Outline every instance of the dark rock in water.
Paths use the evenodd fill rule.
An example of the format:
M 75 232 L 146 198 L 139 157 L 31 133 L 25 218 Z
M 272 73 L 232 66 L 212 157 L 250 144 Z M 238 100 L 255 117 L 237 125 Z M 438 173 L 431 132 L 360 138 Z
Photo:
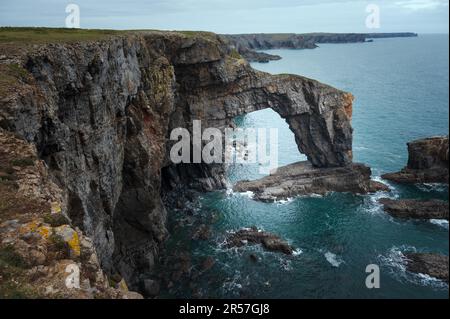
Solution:
M 423 253 L 410 253 L 406 254 L 407 262 L 407 270 L 411 272 L 429 275 L 430 276 L 444 281 L 448 283 L 449 281 L 449 257 L 444 255 L 437 254 Z
M 384 205 L 384 210 L 394 217 L 401 218 L 426 219 L 449 219 L 449 206 L 448 202 L 443 201 L 439 200 L 431 200 L 423 201 L 406 199 L 408 200 L 393 200 L 385 198 L 378 201 Z
M 144 287 L 144 292 L 146 296 L 154 297 L 159 295 L 160 288 L 160 284 L 157 281 L 149 279 L 147 279 L 143 281 Z
M 209 256 L 203 261 L 202 266 L 202 271 L 207 271 L 211 269 L 215 264 L 215 262 L 214 258 Z
M 448 136 L 437 136 L 414 141 L 408 144 L 408 149 L 409 157 L 407 166 L 399 172 L 386 174 L 382 176 L 385 179 L 400 183 L 444 183 L 448 184 L 449 180 L 449 173 L 448 169 L 449 161 L 449 141 Z
M 258 256 L 257 256 L 254 254 L 250 254 L 249 257 L 252 262 L 258 262 L 259 260 Z
M 276 235 L 272 234 L 268 232 L 258 230 L 255 226 L 249 229 L 242 229 L 230 235 L 227 239 L 227 247 L 241 247 L 247 245 L 253 245 L 260 244 L 267 250 L 275 252 L 281 252 L 288 255 L 292 255 L 293 251 L 294 251 L 293 247 Z
M 361 164 L 352 164 L 345 167 L 331 168 L 316 168 L 307 162 L 298 162 L 278 169 L 274 174 L 255 181 L 242 181 L 237 183 L 234 187 L 234 191 L 241 192 L 250 191 L 254 193 L 254 199 L 262 201 L 271 202 L 300 195 L 315 194 L 325 194 L 329 192 L 348 192 L 365 194 L 380 191 L 388 191 L 389 189 L 386 185 L 371 180 L 371 169 Z
M 200 225 L 196 230 L 192 236 L 192 239 L 195 240 L 208 240 L 211 236 L 211 229 L 209 226 L 205 225 Z

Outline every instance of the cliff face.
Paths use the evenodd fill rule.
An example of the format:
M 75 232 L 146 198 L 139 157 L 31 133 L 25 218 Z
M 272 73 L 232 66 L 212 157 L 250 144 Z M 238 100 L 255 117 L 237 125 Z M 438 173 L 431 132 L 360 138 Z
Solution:
M 425 138 L 408 143 L 408 163 L 406 167 L 399 172 L 386 174 L 382 176 L 383 178 L 401 183 L 449 183 L 449 174 L 448 170 L 449 160 L 449 140 L 448 136 L 437 136 L 435 137 Z
M 312 164 L 317 167 L 345 166 L 351 162 L 352 133 L 351 120 L 352 96 L 312 80 L 292 75 L 274 76 L 251 69 L 245 60 L 233 57 L 226 43 L 213 34 L 199 33 L 142 32 L 111 37 L 103 40 L 37 45 L 2 56 L 0 66 L 2 72 L 9 81 L 0 94 L 0 129 L 15 134 L 36 148 L 37 155 L 44 163 L 53 181 L 61 190 L 61 209 L 71 222 L 92 239 L 103 268 L 109 273 L 120 273 L 132 287 L 137 287 L 142 272 L 152 268 L 157 258 L 160 245 L 168 235 L 165 227 L 166 211 L 161 199 L 162 173 L 166 174 L 164 182 L 191 183 L 196 177 L 203 189 L 213 189 L 222 186 L 221 167 L 203 164 L 173 166 L 168 159 L 168 137 L 172 129 L 178 127 L 191 128 L 192 120 L 201 119 L 203 127 L 227 128 L 235 116 L 265 108 L 272 108 L 285 118 L 295 135 L 299 150 L 307 155 Z

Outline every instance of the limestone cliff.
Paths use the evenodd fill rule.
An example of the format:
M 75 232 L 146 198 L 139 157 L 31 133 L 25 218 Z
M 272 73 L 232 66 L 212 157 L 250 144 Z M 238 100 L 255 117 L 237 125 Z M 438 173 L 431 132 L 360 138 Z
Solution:
M 385 179 L 400 183 L 444 183 L 448 184 L 449 180 L 449 173 L 448 169 L 449 161 L 449 140 L 448 136 L 436 136 L 413 141 L 408 144 L 408 162 L 406 167 L 399 172 L 386 174 L 382 176 Z
M 0 69 L 3 85 L 0 94 L 0 130 L 14 135 L 36 148 L 36 155 L 52 182 L 61 190 L 60 203 L 62 213 L 92 241 L 103 269 L 109 274 L 120 273 L 131 287 L 139 288 L 140 274 L 155 265 L 160 245 L 168 235 L 165 225 L 167 212 L 161 199 L 162 182 L 191 183 L 196 180 L 203 189 L 213 189 L 223 186 L 222 168 L 207 164 L 172 165 L 168 158 L 168 139 L 171 129 L 178 127 L 190 128 L 193 120 L 202 120 L 202 127 L 226 128 L 237 115 L 271 107 L 285 118 L 295 135 L 299 151 L 306 154 L 311 164 L 318 168 L 347 166 L 352 160 L 352 137 L 351 118 L 353 96 L 308 78 L 290 75 L 274 76 L 253 70 L 246 61 L 233 55 L 227 43 L 217 36 L 209 33 L 154 32 L 128 32 L 92 40 L 42 43 L 31 45 L 23 44 L 13 50 L 8 49 L 12 46 L 3 45 L 0 57 Z

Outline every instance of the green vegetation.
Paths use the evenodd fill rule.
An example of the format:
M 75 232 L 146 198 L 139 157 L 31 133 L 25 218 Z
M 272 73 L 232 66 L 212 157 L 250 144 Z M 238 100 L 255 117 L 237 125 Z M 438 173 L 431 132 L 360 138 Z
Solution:
M 49 237 L 50 246 L 50 250 L 56 253 L 55 259 L 62 259 L 70 257 L 70 247 L 68 243 L 64 241 L 64 240 L 61 236 L 56 234 L 53 231 L 52 233 Z
M 21 81 L 27 81 L 29 75 L 28 71 L 23 68 L 17 64 L 0 64 L 0 97 L 7 96 L 16 85 Z
M 236 49 L 232 49 L 229 55 L 231 57 L 235 59 L 242 59 L 242 57 Z
M 35 159 L 30 157 L 26 158 L 15 159 L 11 161 L 11 165 L 14 166 L 25 167 L 29 166 L 33 166 L 35 162 Z
M 27 265 L 24 259 L 18 254 L 17 254 L 11 246 L 5 246 L 7 247 L 0 248 L 0 267 L 4 267 L 9 266 L 11 267 L 24 269 L 28 266 Z
M 30 287 L 26 279 L 26 273 L 28 266 L 25 260 L 18 254 L 14 250 L 10 245 L 5 247 L 0 247 L 0 299 L 31 299 L 40 297 L 36 290 Z
M 215 33 L 203 31 L 174 31 L 174 33 L 182 34 L 183 35 L 190 38 L 201 38 L 212 41 L 216 41 L 217 39 L 217 37 Z
M 105 30 L 73 29 L 65 28 L 36 28 L 26 27 L 22 28 L 10 27 L 0 27 L 0 44 L 8 43 L 37 44 L 57 42 L 70 42 L 84 40 L 98 40 L 106 37 L 122 33 L 125 31 Z
M 67 225 L 69 224 L 69 220 L 61 213 L 54 214 L 48 213 L 49 214 L 45 214 L 43 219 L 46 224 L 48 224 L 53 227 L 58 227 L 63 225 Z

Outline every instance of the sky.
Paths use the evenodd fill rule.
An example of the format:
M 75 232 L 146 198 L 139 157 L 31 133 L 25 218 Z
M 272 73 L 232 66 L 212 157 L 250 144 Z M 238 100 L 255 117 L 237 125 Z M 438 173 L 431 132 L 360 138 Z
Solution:
M 69 4 L 77 4 L 80 10 L 80 28 L 123 29 L 199 30 L 211 31 L 219 33 L 264 33 L 291 32 L 295 33 L 316 32 L 390 32 L 449 33 L 449 0 L 381 0 L 377 1 L 349 0 L 131 0 L 125 1 L 109 0 L 0 0 L 0 26 L 31 26 L 64 27 L 67 15 L 66 8 Z M 366 10 L 371 3 L 379 7 L 379 28 L 367 28 L 366 19 L 370 14 Z

